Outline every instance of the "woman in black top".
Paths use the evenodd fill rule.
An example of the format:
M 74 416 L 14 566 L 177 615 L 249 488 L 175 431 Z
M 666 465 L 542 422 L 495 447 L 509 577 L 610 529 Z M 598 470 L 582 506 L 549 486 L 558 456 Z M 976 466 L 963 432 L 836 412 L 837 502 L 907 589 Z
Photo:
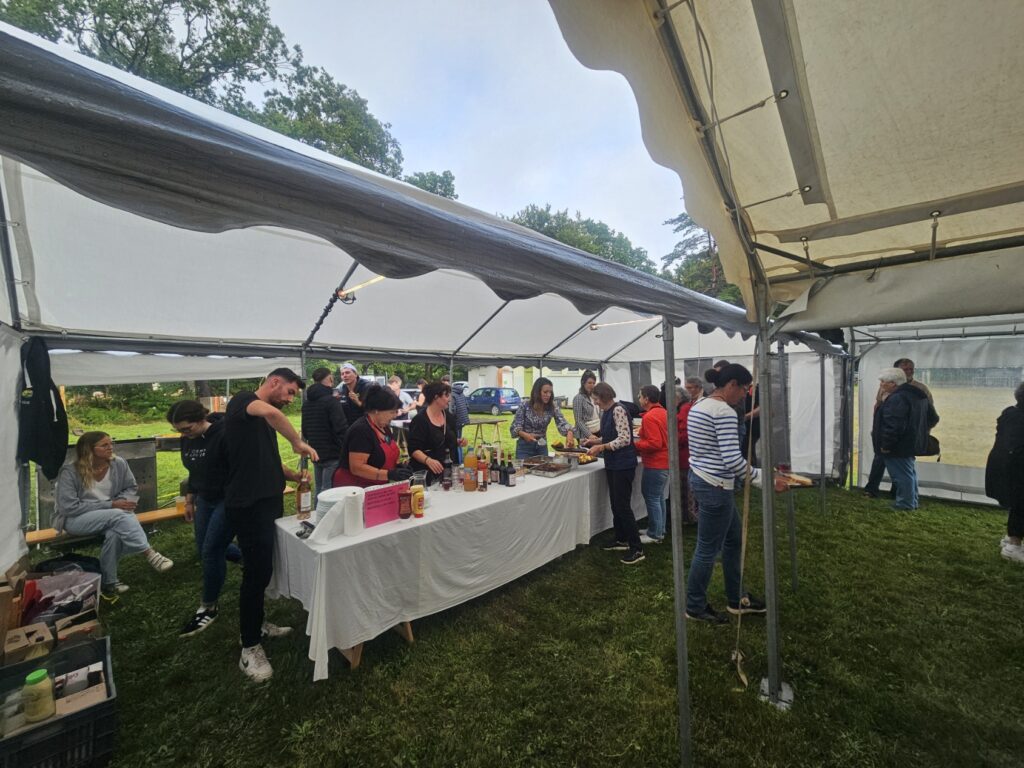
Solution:
M 410 466 L 415 471 L 425 470 L 437 477 L 442 474 L 444 468 L 443 463 L 446 457 L 450 457 L 453 464 L 458 463 L 458 446 L 467 444 L 465 440 L 460 440 L 457 435 L 455 417 L 448 409 L 451 393 L 450 385 L 443 382 L 432 382 L 424 386 L 423 394 L 426 407 L 421 409 L 411 422 L 408 431 L 408 447 L 411 459 Z
M 226 561 L 241 562 L 241 551 L 232 541 L 235 533 L 226 517 L 223 486 L 226 468 L 223 441 L 225 423 L 222 414 L 209 412 L 200 402 L 185 399 L 174 404 L 167 413 L 167 420 L 180 436 L 181 463 L 188 471 L 185 520 L 194 524 L 196 545 L 202 568 L 202 596 L 199 608 L 183 627 L 179 635 L 184 638 L 201 632 L 218 616 L 218 601 L 226 576 Z
M 365 391 L 363 398 L 365 415 L 354 422 L 347 431 L 340 455 L 339 466 L 334 475 L 333 486 L 356 486 L 367 487 L 397 480 L 407 479 L 411 474 L 409 468 L 398 466 L 399 448 L 391 433 L 390 424 L 401 407 L 401 403 L 391 389 L 374 384 Z

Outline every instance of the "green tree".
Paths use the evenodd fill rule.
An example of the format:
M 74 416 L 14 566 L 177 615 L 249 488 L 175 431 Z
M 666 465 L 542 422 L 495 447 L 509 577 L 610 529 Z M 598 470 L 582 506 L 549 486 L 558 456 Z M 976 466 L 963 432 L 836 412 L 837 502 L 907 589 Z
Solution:
M 455 191 L 455 178 L 451 171 L 446 170 L 439 174 L 433 171 L 423 172 L 417 172 L 404 177 L 403 181 L 422 189 L 448 199 L 457 200 L 458 196 Z
M 682 235 L 672 252 L 662 258 L 664 277 L 686 288 L 738 306 L 744 306 L 739 287 L 726 281 L 715 241 L 707 231 L 699 227 L 686 212 L 663 223 L 673 226 L 673 231 Z
M 399 143 L 390 132 L 390 124 L 381 122 L 370 113 L 366 101 L 354 90 L 338 82 L 322 68 L 299 64 L 293 73 L 286 78 L 282 86 L 266 91 L 263 105 L 258 107 L 248 103 L 236 103 L 230 106 L 236 114 L 321 150 L 346 159 L 396 179 L 401 174 L 403 158 Z
M 648 257 L 646 250 L 633 245 L 627 236 L 613 229 L 603 222 L 588 218 L 584 219 L 578 210 L 574 217 L 569 215 L 568 210 L 554 211 L 549 203 L 544 206 L 530 205 L 513 215 L 510 220 L 571 246 L 650 274 L 656 274 L 655 266 Z
M 398 142 L 390 133 L 390 124 L 380 122 L 368 109 L 367 102 L 321 68 L 305 65 L 300 47 L 289 48 L 280 29 L 271 22 L 267 0 L 0 0 L 0 19 L 49 39 L 68 43 L 82 53 L 209 104 L 214 105 L 327 152 L 396 178 L 402 173 L 402 153 Z M 254 84 L 267 86 L 260 104 L 249 102 L 247 92 Z
M 0 19 L 51 40 L 68 43 L 89 56 L 202 101 L 215 105 L 230 92 L 239 92 L 248 85 L 275 80 L 290 65 L 297 52 L 289 51 L 280 29 L 271 23 L 267 0 L 0 0 Z

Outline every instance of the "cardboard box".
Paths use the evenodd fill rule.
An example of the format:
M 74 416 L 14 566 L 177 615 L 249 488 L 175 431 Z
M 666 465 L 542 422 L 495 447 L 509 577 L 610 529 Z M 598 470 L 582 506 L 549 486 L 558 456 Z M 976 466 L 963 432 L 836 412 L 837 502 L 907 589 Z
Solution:
M 53 649 L 54 639 L 49 627 L 45 624 L 34 624 L 28 626 L 12 630 L 7 633 L 4 646 L 4 661 L 5 665 L 13 664 L 47 655 Z
M 93 664 L 56 677 L 53 681 L 54 696 L 58 699 L 73 695 L 104 682 L 103 669 L 103 662 Z
M 55 716 L 59 717 L 70 714 L 106 701 L 107 693 L 105 682 L 100 671 L 100 682 L 72 695 L 56 699 L 55 704 Z
M 54 625 L 56 636 L 56 642 L 60 644 L 70 639 L 91 638 L 100 637 L 102 633 L 102 627 L 97 619 L 96 610 L 89 610 L 69 617 L 57 620 Z
M 31 562 L 28 556 L 25 555 L 20 558 L 5 571 L 4 576 L 5 581 L 12 587 L 16 596 L 20 597 L 28 572 L 31 567 Z
M 8 585 L 4 585 L 0 587 L 0 636 L 6 637 L 7 631 L 15 627 L 10 624 L 12 603 L 14 599 L 14 590 Z

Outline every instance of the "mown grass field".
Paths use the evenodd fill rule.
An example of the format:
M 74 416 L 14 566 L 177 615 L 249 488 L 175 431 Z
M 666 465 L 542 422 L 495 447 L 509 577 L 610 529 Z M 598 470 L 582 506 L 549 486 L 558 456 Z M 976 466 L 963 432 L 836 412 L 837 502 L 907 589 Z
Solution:
M 268 645 L 276 677 L 262 688 L 249 684 L 238 670 L 237 592 L 241 573 L 231 565 L 219 620 L 195 639 L 179 640 L 176 631 L 197 604 L 200 573 L 189 526 L 180 523 L 160 530 L 152 543 L 177 561 L 171 573 L 156 575 L 138 558 L 125 559 L 120 575 L 133 589 L 103 615 L 112 638 L 121 727 L 114 766 L 591 766 L 678 765 L 671 552 L 668 546 L 649 547 L 645 563 L 628 569 L 594 546 L 584 547 L 481 599 L 414 623 L 418 642 L 410 647 L 388 634 L 368 643 L 360 670 L 350 671 L 339 654 L 333 654 L 330 680 L 314 684 L 304 635 L 305 613 L 294 600 L 270 603 L 269 619 L 300 628 L 293 636 Z M 797 693 L 793 711 L 778 713 L 738 686 L 729 659 L 735 631 L 701 625 L 688 627 L 695 764 L 703 766 L 1020 766 L 1024 735 L 1024 619 L 1019 608 L 1024 570 L 997 556 L 1006 518 L 997 510 L 926 501 L 920 511 L 900 515 L 855 493 L 834 490 L 825 516 L 817 511 L 817 492 L 797 492 L 799 590 L 791 589 L 784 521 L 780 515 L 778 553 L 784 677 Z M 763 619 L 746 619 L 742 639 L 747 672 L 755 683 L 765 672 Z M 747 584 L 762 592 L 761 522 L 755 494 Z M 158 454 L 161 491 L 168 499 L 180 474 L 175 453 Z M 116 438 L 165 431 L 154 424 L 111 429 Z M 721 575 L 717 571 L 709 594 L 714 604 L 723 603 Z M 693 551 L 693 529 L 682 530 L 687 558 Z

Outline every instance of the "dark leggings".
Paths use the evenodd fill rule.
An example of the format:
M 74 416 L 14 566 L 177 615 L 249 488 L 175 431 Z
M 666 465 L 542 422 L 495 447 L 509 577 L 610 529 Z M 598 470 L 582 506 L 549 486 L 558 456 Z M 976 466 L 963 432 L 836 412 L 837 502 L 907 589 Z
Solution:
M 1010 507 L 1008 515 L 1007 528 L 1007 535 L 1014 538 L 1024 538 L 1024 502 L 1019 502 Z
M 248 648 L 260 644 L 264 619 L 264 594 L 273 574 L 273 556 L 276 533 L 275 521 L 282 515 L 283 496 L 276 496 L 257 500 L 251 507 L 239 508 L 226 507 L 228 518 L 235 530 L 243 558 L 243 571 L 239 605 L 239 616 L 242 646 Z

